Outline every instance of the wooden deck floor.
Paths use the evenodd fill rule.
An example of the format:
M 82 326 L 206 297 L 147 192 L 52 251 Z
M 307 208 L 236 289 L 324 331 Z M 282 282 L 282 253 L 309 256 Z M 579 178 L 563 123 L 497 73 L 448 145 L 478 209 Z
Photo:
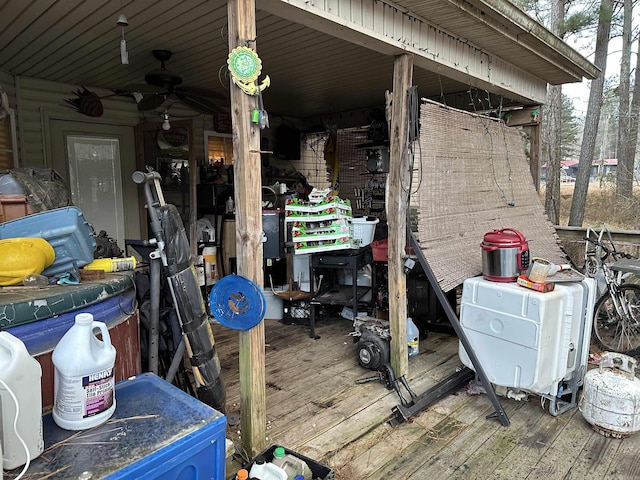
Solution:
M 320 339 L 310 339 L 307 327 L 266 320 L 267 445 L 277 443 L 332 467 L 338 479 L 443 479 L 454 478 L 475 479 L 640 479 L 640 433 L 622 440 L 605 437 L 595 432 L 576 408 L 556 417 L 540 406 L 540 397 L 531 396 L 527 402 L 500 398 L 511 424 L 504 428 L 497 419 L 486 419 L 494 410 L 487 395 L 469 395 L 465 388 L 443 399 L 407 423 L 392 428 L 387 423 L 400 399 L 393 390 L 387 390 L 379 381 L 357 385 L 356 381 L 375 373 L 358 365 L 349 320 L 334 319 L 321 322 L 316 329 Z M 462 366 L 457 354 L 457 337 L 435 333 L 420 342 L 420 354 L 410 360 L 409 384 L 418 395 Z M 238 333 L 215 324 L 214 331 L 227 387 L 227 413 L 239 413 L 238 354 Z M 229 428 L 227 436 L 239 447 L 237 427 Z

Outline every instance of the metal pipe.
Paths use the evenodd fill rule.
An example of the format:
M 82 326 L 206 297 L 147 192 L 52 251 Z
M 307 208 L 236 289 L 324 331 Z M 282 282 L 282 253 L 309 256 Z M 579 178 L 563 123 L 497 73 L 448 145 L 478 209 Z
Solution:
M 150 262 L 150 322 L 148 344 L 149 344 L 148 361 L 148 370 L 157 375 L 158 371 L 159 328 L 160 292 L 160 286 L 161 260 L 159 256 L 156 258 L 152 258 Z
M 183 357 L 186 345 L 185 337 L 183 336 L 175 351 L 172 361 L 165 377 L 165 380 L 170 383 L 172 383 L 178 370 Z

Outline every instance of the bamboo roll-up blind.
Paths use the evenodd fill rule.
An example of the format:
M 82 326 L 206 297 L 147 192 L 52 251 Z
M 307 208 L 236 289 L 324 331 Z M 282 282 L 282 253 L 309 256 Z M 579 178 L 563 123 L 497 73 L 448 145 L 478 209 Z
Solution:
M 419 185 L 413 194 L 413 203 L 417 204 L 418 238 L 420 247 L 444 292 L 452 290 L 468 278 L 482 273 L 482 254 L 481 243 L 485 233 L 494 229 L 515 228 L 524 234 L 529 246 L 531 257 L 543 258 L 555 263 L 567 263 L 567 258 L 561 248 L 553 225 L 547 218 L 531 178 L 523 139 L 518 129 L 509 127 L 498 120 L 450 108 L 432 101 L 424 101 L 421 105 L 419 146 L 415 155 L 413 185 Z

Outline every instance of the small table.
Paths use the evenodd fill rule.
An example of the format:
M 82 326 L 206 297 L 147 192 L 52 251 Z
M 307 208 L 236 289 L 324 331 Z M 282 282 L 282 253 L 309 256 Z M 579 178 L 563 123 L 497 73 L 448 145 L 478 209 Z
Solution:
M 315 339 L 315 318 L 317 305 L 348 306 L 353 310 L 354 319 L 357 314 L 359 305 L 365 303 L 373 306 L 373 293 L 375 289 L 375 275 L 372 274 L 372 286 L 359 286 L 357 280 L 357 271 L 373 263 L 372 248 L 368 245 L 357 249 L 348 249 L 312 254 L 310 261 L 310 279 L 315 279 L 329 270 L 347 270 L 351 273 L 352 285 L 336 285 L 328 286 L 325 282 L 321 283 L 317 293 L 311 298 L 310 307 L 310 325 L 311 329 L 310 336 Z M 365 302 L 361 300 L 367 293 L 371 293 L 371 301 Z

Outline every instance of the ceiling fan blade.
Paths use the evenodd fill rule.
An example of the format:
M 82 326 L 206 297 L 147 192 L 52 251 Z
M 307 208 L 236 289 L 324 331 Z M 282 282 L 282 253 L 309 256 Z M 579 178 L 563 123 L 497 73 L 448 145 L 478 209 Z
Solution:
M 174 92 L 183 94 L 186 96 L 197 97 L 201 97 L 213 99 L 227 99 L 227 96 L 218 92 L 214 90 L 198 87 L 184 85 L 186 86 L 177 86 L 174 88 Z
M 134 92 L 138 92 L 142 94 L 157 94 L 161 93 L 166 92 L 166 88 L 145 84 L 134 84 L 126 86 L 121 90 L 127 91 L 132 93 Z
M 181 102 L 197 111 L 201 113 L 210 114 L 220 113 L 222 109 L 219 105 L 208 98 L 190 95 L 185 95 L 182 93 L 174 92 L 177 97 Z
M 138 111 L 145 111 L 152 110 L 160 106 L 164 103 L 165 99 L 165 94 L 152 94 L 150 95 L 144 95 L 142 99 L 138 102 L 137 107 Z

